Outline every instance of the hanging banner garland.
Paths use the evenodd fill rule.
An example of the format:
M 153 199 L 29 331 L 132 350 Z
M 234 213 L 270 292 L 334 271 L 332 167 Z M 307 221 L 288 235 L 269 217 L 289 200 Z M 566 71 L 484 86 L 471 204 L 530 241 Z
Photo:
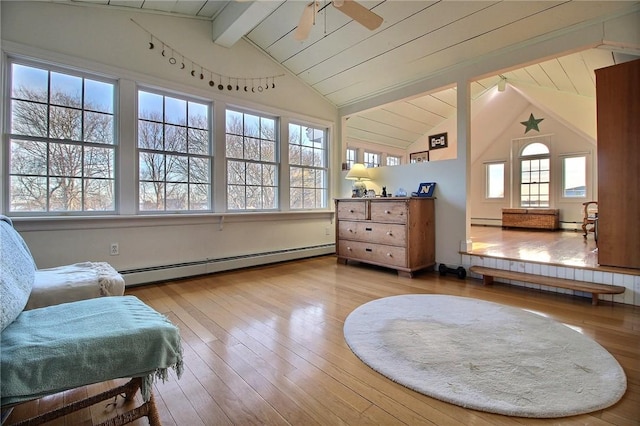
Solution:
M 184 55 L 160 39 L 134 20 L 130 18 L 130 20 L 149 35 L 148 49 L 159 51 L 162 57 L 166 59 L 170 65 L 179 67 L 179 69 L 190 71 L 190 76 L 205 81 L 205 77 L 208 77 L 208 85 L 221 91 L 225 90 L 232 91 L 240 91 L 256 93 L 276 88 L 275 79 L 284 76 L 284 74 L 256 77 L 243 77 L 229 76 L 217 73 L 197 63 Z M 191 67 L 186 67 L 188 63 Z

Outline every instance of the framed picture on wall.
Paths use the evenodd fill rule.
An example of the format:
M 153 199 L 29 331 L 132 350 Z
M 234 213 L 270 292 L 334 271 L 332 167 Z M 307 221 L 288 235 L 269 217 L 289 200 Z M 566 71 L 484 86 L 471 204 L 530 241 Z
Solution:
M 448 146 L 448 142 L 447 133 L 445 132 L 446 133 L 442 133 L 434 135 L 430 135 L 429 138 L 429 144 L 430 150 L 449 147 Z
M 429 160 L 429 151 L 424 151 L 420 152 L 410 153 L 410 163 L 415 163 L 428 162 Z

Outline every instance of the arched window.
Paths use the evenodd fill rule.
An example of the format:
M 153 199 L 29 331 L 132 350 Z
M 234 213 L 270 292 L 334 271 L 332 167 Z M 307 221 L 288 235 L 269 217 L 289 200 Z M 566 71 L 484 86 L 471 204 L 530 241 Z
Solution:
M 549 207 L 550 179 L 550 153 L 549 148 L 545 144 L 538 142 L 532 142 L 524 147 L 521 152 L 520 163 L 521 178 L 520 181 L 520 203 L 521 207 Z

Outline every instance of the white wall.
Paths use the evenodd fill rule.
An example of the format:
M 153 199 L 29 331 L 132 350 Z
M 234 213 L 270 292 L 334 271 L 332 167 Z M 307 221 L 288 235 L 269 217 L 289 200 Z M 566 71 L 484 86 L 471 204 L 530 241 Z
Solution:
M 284 122 L 293 119 L 325 126 L 330 129 L 333 143 L 337 119 L 336 108 L 242 39 L 231 49 L 215 45 L 211 38 L 211 25 L 209 21 L 130 11 L 79 6 L 49 2 L 4 2 L 0 2 L 2 46 L 5 54 L 33 58 L 111 76 L 118 79 L 121 87 L 120 107 L 131 108 L 135 100 L 136 83 L 155 86 L 214 101 L 215 141 L 224 141 L 224 108 L 228 104 L 281 116 Z M 39 268 L 89 260 L 110 262 L 118 271 L 276 251 L 334 244 L 333 214 L 330 205 L 325 212 L 227 214 L 224 209 L 224 173 L 214 189 L 216 213 L 207 215 L 135 216 L 135 194 L 131 193 L 121 206 L 121 216 L 114 218 L 85 219 L 65 217 L 45 219 L 15 218 L 14 223 L 29 245 Z M 157 37 L 187 57 L 206 68 L 226 76 L 251 77 L 283 75 L 275 80 L 276 88 L 257 93 L 219 91 L 202 81 L 168 62 L 158 51 L 148 49 L 149 35 L 130 19 L 136 21 Z M 130 181 L 135 179 L 135 110 L 122 111 L 120 141 L 123 162 L 118 175 L 126 184 L 120 187 L 132 188 Z M 109 256 L 109 245 L 115 241 L 119 244 L 120 256 Z M 339 161 L 340 150 L 331 146 L 332 162 Z

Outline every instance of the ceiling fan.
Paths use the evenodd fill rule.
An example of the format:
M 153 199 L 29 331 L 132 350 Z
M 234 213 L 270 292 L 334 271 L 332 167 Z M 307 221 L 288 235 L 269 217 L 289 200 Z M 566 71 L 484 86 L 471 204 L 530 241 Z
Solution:
M 375 30 L 382 24 L 383 18 L 360 4 L 353 0 L 333 0 L 332 3 L 335 8 L 370 30 Z M 299 41 L 305 40 L 308 36 L 312 27 L 315 23 L 315 17 L 319 10 L 319 1 L 315 0 L 306 6 L 303 12 L 299 23 L 294 34 L 294 38 Z

